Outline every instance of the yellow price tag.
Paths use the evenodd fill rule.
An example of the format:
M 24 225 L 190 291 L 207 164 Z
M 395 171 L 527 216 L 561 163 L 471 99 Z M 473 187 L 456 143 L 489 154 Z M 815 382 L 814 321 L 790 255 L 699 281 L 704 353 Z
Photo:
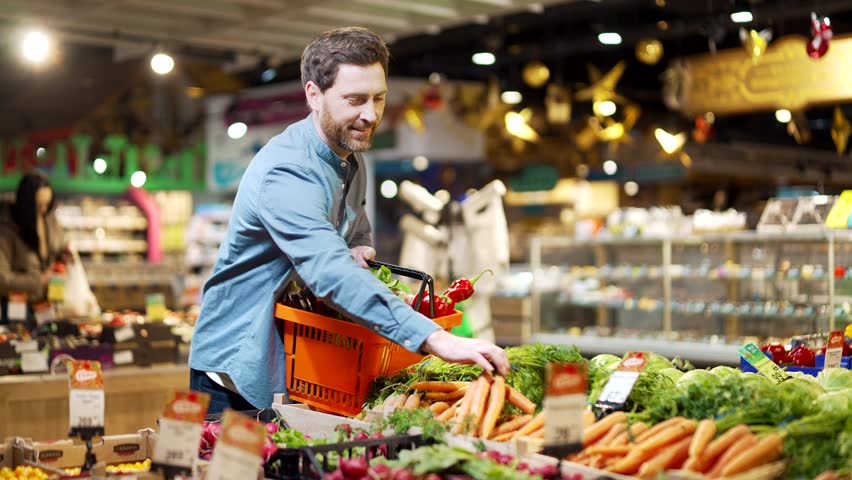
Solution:
M 63 302 L 65 297 L 65 282 L 64 278 L 55 276 L 50 279 L 48 286 L 48 300 L 52 302 Z
M 827 215 L 825 223 L 828 228 L 835 229 L 845 229 L 849 228 L 849 218 L 852 213 L 852 190 L 844 190 L 841 194 L 836 202 Z
M 165 302 L 163 294 L 154 294 L 146 296 L 146 319 L 149 321 L 160 321 L 165 318 L 166 310 Z
M 749 343 L 739 349 L 740 355 L 751 365 L 763 375 L 778 384 L 786 380 L 789 376 L 786 372 L 779 367 L 770 359 L 753 343 Z

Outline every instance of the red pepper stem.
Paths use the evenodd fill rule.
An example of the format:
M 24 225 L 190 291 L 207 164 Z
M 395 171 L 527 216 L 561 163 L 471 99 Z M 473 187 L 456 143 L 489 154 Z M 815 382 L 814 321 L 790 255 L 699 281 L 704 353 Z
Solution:
M 469 280 L 471 284 L 475 284 L 483 274 L 487 272 L 491 274 L 492 276 L 494 275 L 493 271 L 489 269 L 486 269 L 481 272 L 475 277 Z

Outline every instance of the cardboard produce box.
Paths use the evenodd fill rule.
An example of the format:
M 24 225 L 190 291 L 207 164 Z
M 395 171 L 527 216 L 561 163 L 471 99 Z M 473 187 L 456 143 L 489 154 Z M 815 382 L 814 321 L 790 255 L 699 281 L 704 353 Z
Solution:
M 354 429 L 361 429 L 368 430 L 371 426 L 369 423 L 340 416 L 318 412 L 309 409 L 307 405 L 301 404 L 281 404 L 273 403 L 272 407 L 284 420 L 290 428 L 298 431 L 309 436 L 314 439 L 325 439 L 336 435 L 336 427 L 341 424 L 348 424 Z
M 70 440 L 62 440 L 50 442 L 33 442 L 28 439 L 24 441 L 24 460 L 35 463 L 41 464 L 58 469 L 72 468 L 79 467 L 85 464 L 86 456 L 86 445 L 76 445 Z
M 93 449 L 98 463 L 112 464 L 131 463 L 145 460 L 153 455 L 155 445 L 157 438 L 156 433 L 150 429 L 145 429 L 133 434 L 104 436 L 101 443 L 93 445 Z

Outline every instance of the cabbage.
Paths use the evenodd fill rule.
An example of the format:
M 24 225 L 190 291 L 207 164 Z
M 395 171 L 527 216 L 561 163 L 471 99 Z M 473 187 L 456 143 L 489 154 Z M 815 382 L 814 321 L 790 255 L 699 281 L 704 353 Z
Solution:
M 849 370 L 841 368 L 827 368 L 821 371 L 820 371 L 816 378 L 818 383 L 827 391 L 835 391 L 845 389 L 852 389 L 852 370 Z
M 795 416 L 800 417 L 809 413 L 813 402 L 825 392 L 817 383 L 799 378 L 790 378 L 783 382 L 778 386 L 786 402 Z
M 738 375 L 738 370 L 728 366 L 716 366 L 708 371 L 721 379 L 722 378 L 730 377 L 731 376 Z
M 810 382 L 817 383 L 817 378 L 812 375 L 807 374 L 803 372 L 795 371 L 787 371 L 788 375 L 792 377 L 802 379 Z
M 616 368 L 621 359 L 619 357 L 611 354 L 600 354 L 590 359 L 590 367 L 595 368 L 607 368 L 614 364 L 615 364 Z
M 820 395 L 813 401 L 814 408 L 821 414 L 841 419 L 847 419 L 852 417 L 852 389 L 846 389 L 837 391 L 827 392 Z
M 706 370 L 697 369 L 684 373 L 676 382 L 676 387 L 682 390 L 686 390 L 689 386 L 694 385 L 704 388 L 716 386 L 720 384 L 719 378 Z
M 675 368 L 665 368 L 661 370 L 660 369 L 659 373 L 669 378 L 676 383 L 685 373 Z
M 666 358 L 658 354 L 651 352 L 646 352 L 644 355 L 646 362 L 645 370 L 652 372 L 659 372 L 664 369 L 669 368 L 674 368 L 673 364 Z

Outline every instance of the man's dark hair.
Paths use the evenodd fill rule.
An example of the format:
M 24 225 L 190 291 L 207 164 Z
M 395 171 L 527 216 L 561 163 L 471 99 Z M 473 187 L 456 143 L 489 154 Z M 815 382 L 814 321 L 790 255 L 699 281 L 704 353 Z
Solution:
M 360 66 L 368 66 L 376 63 L 380 63 L 387 77 L 389 55 L 387 46 L 379 36 L 369 30 L 358 27 L 346 27 L 325 32 L 315 37 L 303 52 L 301 59 L 301 78 L 303 87 L 310 81 L 314 82 L 323 92 L 333 86 L 340 64 L 350 64 Z
M 17 226 L 19 235 L 25 243 L 37 252 L 39 251 L 39 240 L 37 232 L 36 218 L 37 214 L 36 195 L 39 189 L 43 187 L 52 188 L 46 175 L 38 171 L 32 171 L 22 177 L 18 185 L 14 204 L 10 212 L 13 221 Z M 55 195 L 51 200 L 48 210 L 48 213 L 52 211 L 55 205 Z

